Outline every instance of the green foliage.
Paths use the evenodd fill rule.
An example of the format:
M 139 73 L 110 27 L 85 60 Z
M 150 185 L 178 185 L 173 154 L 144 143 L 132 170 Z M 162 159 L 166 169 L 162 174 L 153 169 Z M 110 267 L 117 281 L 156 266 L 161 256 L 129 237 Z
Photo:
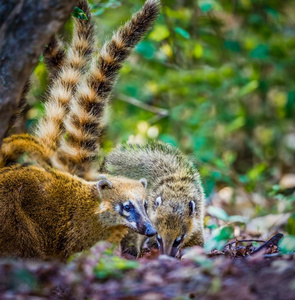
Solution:
M 75 18 L 84 20 L 88 20 L 88 19 L 85 13 L 80 8 L 76 6 L 74 9 L 74 12 L 72 14 Z
M 280 241 L 279 246 L 279 248 L 282 254 L 294 253 L 295 251 L 295 236 L 289 235 L 290 236 L 286 236 Z
M 204 248 L 206 252 L 209 252 L 214 249 L 221 250 L 228 241 L 229 240 L 233 238 L 233 234 L 234 230 L 233 227 L 229 226 L 223 226 L 225 227 L 220 227 L 213 230 L 212 233 L 212 234 L 209 239 L 208 238 L 205 242 Z
M 94 269 L 94 273 L 96 277 L 100 279 L 113 278 L 119 278 L 123 276 L 123 271 L 133 269 L 138 267 L 138 262 L 131 260 L 127 260 L 117 256 L 109 255 L 111 256 L 107 256 L 100 259 L 97 265 Z
M 225 211 L 221 208 L 214 206 L 209 206 L 207 209 L 208 214 L 219 219 L 220 220 L 227 222 L 232 222 L 245 223 L 247 222 L 247 218 L 237 215 L 229 216 L 226 211 Z

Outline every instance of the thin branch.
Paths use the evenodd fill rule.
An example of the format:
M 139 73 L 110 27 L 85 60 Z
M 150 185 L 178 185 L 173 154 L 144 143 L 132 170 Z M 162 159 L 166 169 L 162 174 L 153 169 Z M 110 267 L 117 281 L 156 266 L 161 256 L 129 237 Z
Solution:
M 251 253 L 251 255 L 255 254 L 259 252 L 263 249 L 270 247 L 272 245 L 273 245 L 277 246 L 279 242 L 283 237 L 283 234 L 279 233 L 278 233 L 267 241 L 261 246 L 257 249 Z
M 120 100 L 138 107 L 148 111 L 152 112 L 161 116 L 165 117 L 169 115 L 169 111 L 167 109 L 161 108 L 146 104 L 139 100 L 128 96 L 121 94 L 118 96 L 118 100 Z
M 265 243 L 265 240 L 251 239 L 246 239 L 244 240 L 236 240 L 225 245 L 224 248 L 228 246 L 232 245 L 236 243 L 237 244 L 245 242 L 254 242 Z

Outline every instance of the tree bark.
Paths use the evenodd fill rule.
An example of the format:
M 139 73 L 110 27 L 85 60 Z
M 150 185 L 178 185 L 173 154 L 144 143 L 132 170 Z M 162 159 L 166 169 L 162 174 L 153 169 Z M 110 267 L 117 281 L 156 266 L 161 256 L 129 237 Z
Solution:
M 51 37 L 65 22 L 70 16 L 70 14 L 78 0 L 0 0 L 0 145 L 5 132 L 10 118 L 16 108 L 26 81 L 29 77 L 44 47 Z

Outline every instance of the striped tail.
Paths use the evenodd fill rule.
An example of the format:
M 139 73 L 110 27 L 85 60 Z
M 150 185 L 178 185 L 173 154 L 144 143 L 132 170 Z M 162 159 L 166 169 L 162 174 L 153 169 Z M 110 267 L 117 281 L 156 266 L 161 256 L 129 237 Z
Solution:
M 49 91 L 48 100 L 45 106 L 45 115 L 39 122 L 36 134 L 41 143 L 45 145 L 54 151 L 57 149 L 60 138 L 64 131 L 63 128 L 63 122 L 68 110 L 68 106 L 73 94 L 87 67 L 94 49 L 94 29 L 91 20 L 90 9 L 86 0 L 81 0 L 77 6 L 84 11 L 87 16 L 88 20 L 75 19 L 74 33 L 72 42 L 64 60 L 64 64 L 58 73 Z
M 30 160 L 34 159 L 42 166 L 46 165 L 50 165 L 50 159 L 52 152 L 47 148 L 42 145 L 38 140 L 38 139 L 28 134 L 16 134 L 11 136 L 4 139 L 1 147 L 0 154 L 0 167 L 4 167 L 16 162 L 20 159 L 23 154 L 29 154 Z
M 130 21 L 120 28 L 113 36 L 111 40 L 104 45 L 97 61 L 92 64 L 90 74 L 78 87 L 75 96 L 71 102 L 70 111 L 65 121 L 65 128 L 68 135 L 62 140 L 60 150 L 60 157 L 66 161 L 69 167 L 69 171 L 83 177 L 91 170 L 92 164 L 96 159 L 98 154 L 99 142 L 100 137 L 104 128 L 102 121 L 110 94 L 118 77 L 119 70 L 131 51 L 151 27 L 159 14 L 160 1 L 156 0 L 148 0 L 140 11 L 133 15 Z
M 48 45 L 45 49 L 43 53 L 44 61 L 48 71 L 49 72 L 50 82 L 54 81 L 53 80 L 61 69 L 64 64 L 66 54 L 64 46 L 58 38 L 54 35 L 51 39 Z

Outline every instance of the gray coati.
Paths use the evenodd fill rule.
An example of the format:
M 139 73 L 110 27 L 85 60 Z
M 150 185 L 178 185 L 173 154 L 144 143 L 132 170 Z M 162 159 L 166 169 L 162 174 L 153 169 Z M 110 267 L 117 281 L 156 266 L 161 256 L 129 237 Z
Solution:
M 105 171 L 112 174 L 133 178 L 144 175 L 147 179 L 148 183 L 148 188 L 147 211 L 153 225 L 158 232 L 157 239 L 158 246 L 161 252 L 168 255 L 175 256 L 181 248 L 197 245 L 202 246 L 204 242 L 203 224 L 204 214 L 204 194 L 199 174 L 197 170 L 189 160 L 177 149 L 171 145 L 159 142 L 155 142 L 142 146 L 127 144 L 121 145 L 116 148 L 107 156 L 105 166 Z M 135 239 L 135 243 L 137 250 L 137 255 L 140 256 L 141 249 L 145 238 L 130 233 L 125 239 L 127 247 L 129 242 Z
M 71 255 L 75 253 L 91 247 L 99 240 L 106 240 L 118 245 L 130 227 L 133 231 L 150 236 L 157 234 L 144 209 L 146 195 L 145 191 L 146 183 L 145 178 L 138 181 L 101 175 L 96 182 L 88 182 L 75 176 L 49 168 L 45 170 L 40 167 L 18 165 L 0 169 L 0 256 L 13 256 L 26 258 L 57 259 L 64 261 Z

